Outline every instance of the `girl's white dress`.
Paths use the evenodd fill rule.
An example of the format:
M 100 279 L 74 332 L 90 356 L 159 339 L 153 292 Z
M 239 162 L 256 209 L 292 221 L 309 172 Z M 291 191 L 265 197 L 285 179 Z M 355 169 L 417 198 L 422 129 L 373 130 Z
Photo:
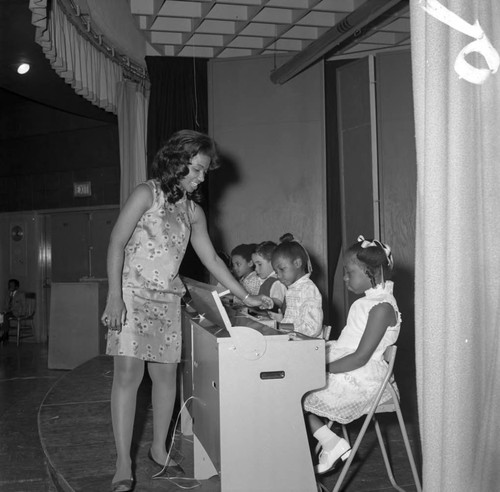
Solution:
M 385 286 L 381 284 L 365 292 L 365 296 L 355 301 L 349 311 L 346 325 L 337 341 L 327 342 L 326 351 L 326 362 L 329 363 L 355 351 L 365 330 L 370 310 L 376 305 L 386 302 L 391 304 L 395 311 L 397 322 L 395 326 L 389 327 L 371 358 L 364 366 L 350 372 L 333 374 L 327 372 L 327 382 L 324 388 L 308 393 L 304 400 L 304 410 L 343 424 L 353 421 L 368 411 L 372 401 L 378 390 L 387 370 L 387 364 L 383 358 L 383 354 L 386 348 L 396 342 L 400 331 L 401 317 L 396 301 L 393 295 L 393 282 L 386 281 Z M 382 397 L 382 401 L 386 401 L 390 396 L 388 392 Z

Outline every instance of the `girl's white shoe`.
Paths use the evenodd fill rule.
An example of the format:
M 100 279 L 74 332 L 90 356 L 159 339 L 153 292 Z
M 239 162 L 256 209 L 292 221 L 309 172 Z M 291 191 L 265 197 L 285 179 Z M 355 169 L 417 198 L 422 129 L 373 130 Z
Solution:
M 341 438 L 336 445 L 332 450 L 328 451 L 322 450 L 319 456 L 319 461 L 317 466 L 315 466 L 315 473 L 319 474 L 323 474 L 331 470 L 339 459 L 345 461 L 349 457 L 351 450 L 349 443 L 345 439 Z

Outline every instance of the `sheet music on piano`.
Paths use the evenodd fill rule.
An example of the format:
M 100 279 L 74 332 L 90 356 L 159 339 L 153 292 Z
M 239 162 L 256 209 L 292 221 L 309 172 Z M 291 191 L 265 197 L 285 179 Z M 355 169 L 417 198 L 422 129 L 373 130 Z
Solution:
M 183 276 L 183 280 L 190 297 L 188 305 L 196 311 L 200 315 L 219 327 L 224 327 L 231 335 L 231 328 L 236 326 L 252 328 L 259 331 L 264 335 L 279 335 L 276 329 L 276 322 L 270 319 L 266 320 L 244 313 L 237 309 L 226 308 L 221 299 L 225 295 L 231 291 L 225 290 L 218 290 L 216 286 L 203 283 Z M 267 331 L 266 327 L 271 329 Z

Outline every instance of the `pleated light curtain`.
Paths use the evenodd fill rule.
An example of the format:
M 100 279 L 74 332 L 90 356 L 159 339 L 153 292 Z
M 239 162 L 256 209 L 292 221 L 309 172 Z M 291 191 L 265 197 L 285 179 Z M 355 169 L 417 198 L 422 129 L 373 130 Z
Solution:
M 137 185 L 145 181 L 147 172 L 146 155 L 147 133 L 147 118 L 149 90 L 145 84 L 139 84 L 128 81 L 123 81 L 118 84 L 118 99 L 117 110 L 119 133 L 121 180 L 120 181 L 120 205 L 124 204 L 130 194 Z
M 117 83 L 123 80 L 122 70 L 119 65 L 108 58 L 84 39 L 68 19 L 57 0 L 30 0 L 30 9 L 32 13 L 32 22 L 36 28 L 36 41 L 42 48 L 45 55 L 49 60 L 53 69 L 73 87 L 76 93 L 103 109 L 116 113 L 117 95 Z
M 500 74 L 497 70 L 500 63 L 500 3 L 496 0 L 411 0 L 410 4 L 418 179 L 417 188 L 416 272 L 415 299 L 417 384 L 423 459 L 423 487 L 426 492 L 492 492 L 500 490 L 500 247 Z
M 125 79 L 121 67 L 81 36 L 77 29 L 69 20 L 57 0 L 30 0 L 29 8 L 32 12 L 32 22 L 36 28 L 36 42 L 40 44 L 45 55 L 49 60 L 53 69 L 73 87 L 75 92 L 104 110 L 118 114 L 119 139 L 120 143 L 121 186 L 120 199 L 122 205 L 131 190 L 146 177 L 146 144 L 148 93 L 145 83 L 133 82 Z

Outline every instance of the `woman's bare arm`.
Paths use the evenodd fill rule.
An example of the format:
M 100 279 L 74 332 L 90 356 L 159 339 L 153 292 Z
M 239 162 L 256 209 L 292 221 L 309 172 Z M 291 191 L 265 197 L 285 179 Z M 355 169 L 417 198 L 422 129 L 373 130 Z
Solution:
M 153 198 L 150 188 L 145 184 L 140 184 L 135 189 L 130 196 L 121 211 L 111 234 L 107 257 L 108 289 L 108 295 L 106 307 L 101 319 L 106 324 L 113 329 L 120 329 L 125 320 L 126 312 L 122 297 L 122 288 L 121 281 L 124 258 L 124 248 L 142 215 L 152 206 Z

